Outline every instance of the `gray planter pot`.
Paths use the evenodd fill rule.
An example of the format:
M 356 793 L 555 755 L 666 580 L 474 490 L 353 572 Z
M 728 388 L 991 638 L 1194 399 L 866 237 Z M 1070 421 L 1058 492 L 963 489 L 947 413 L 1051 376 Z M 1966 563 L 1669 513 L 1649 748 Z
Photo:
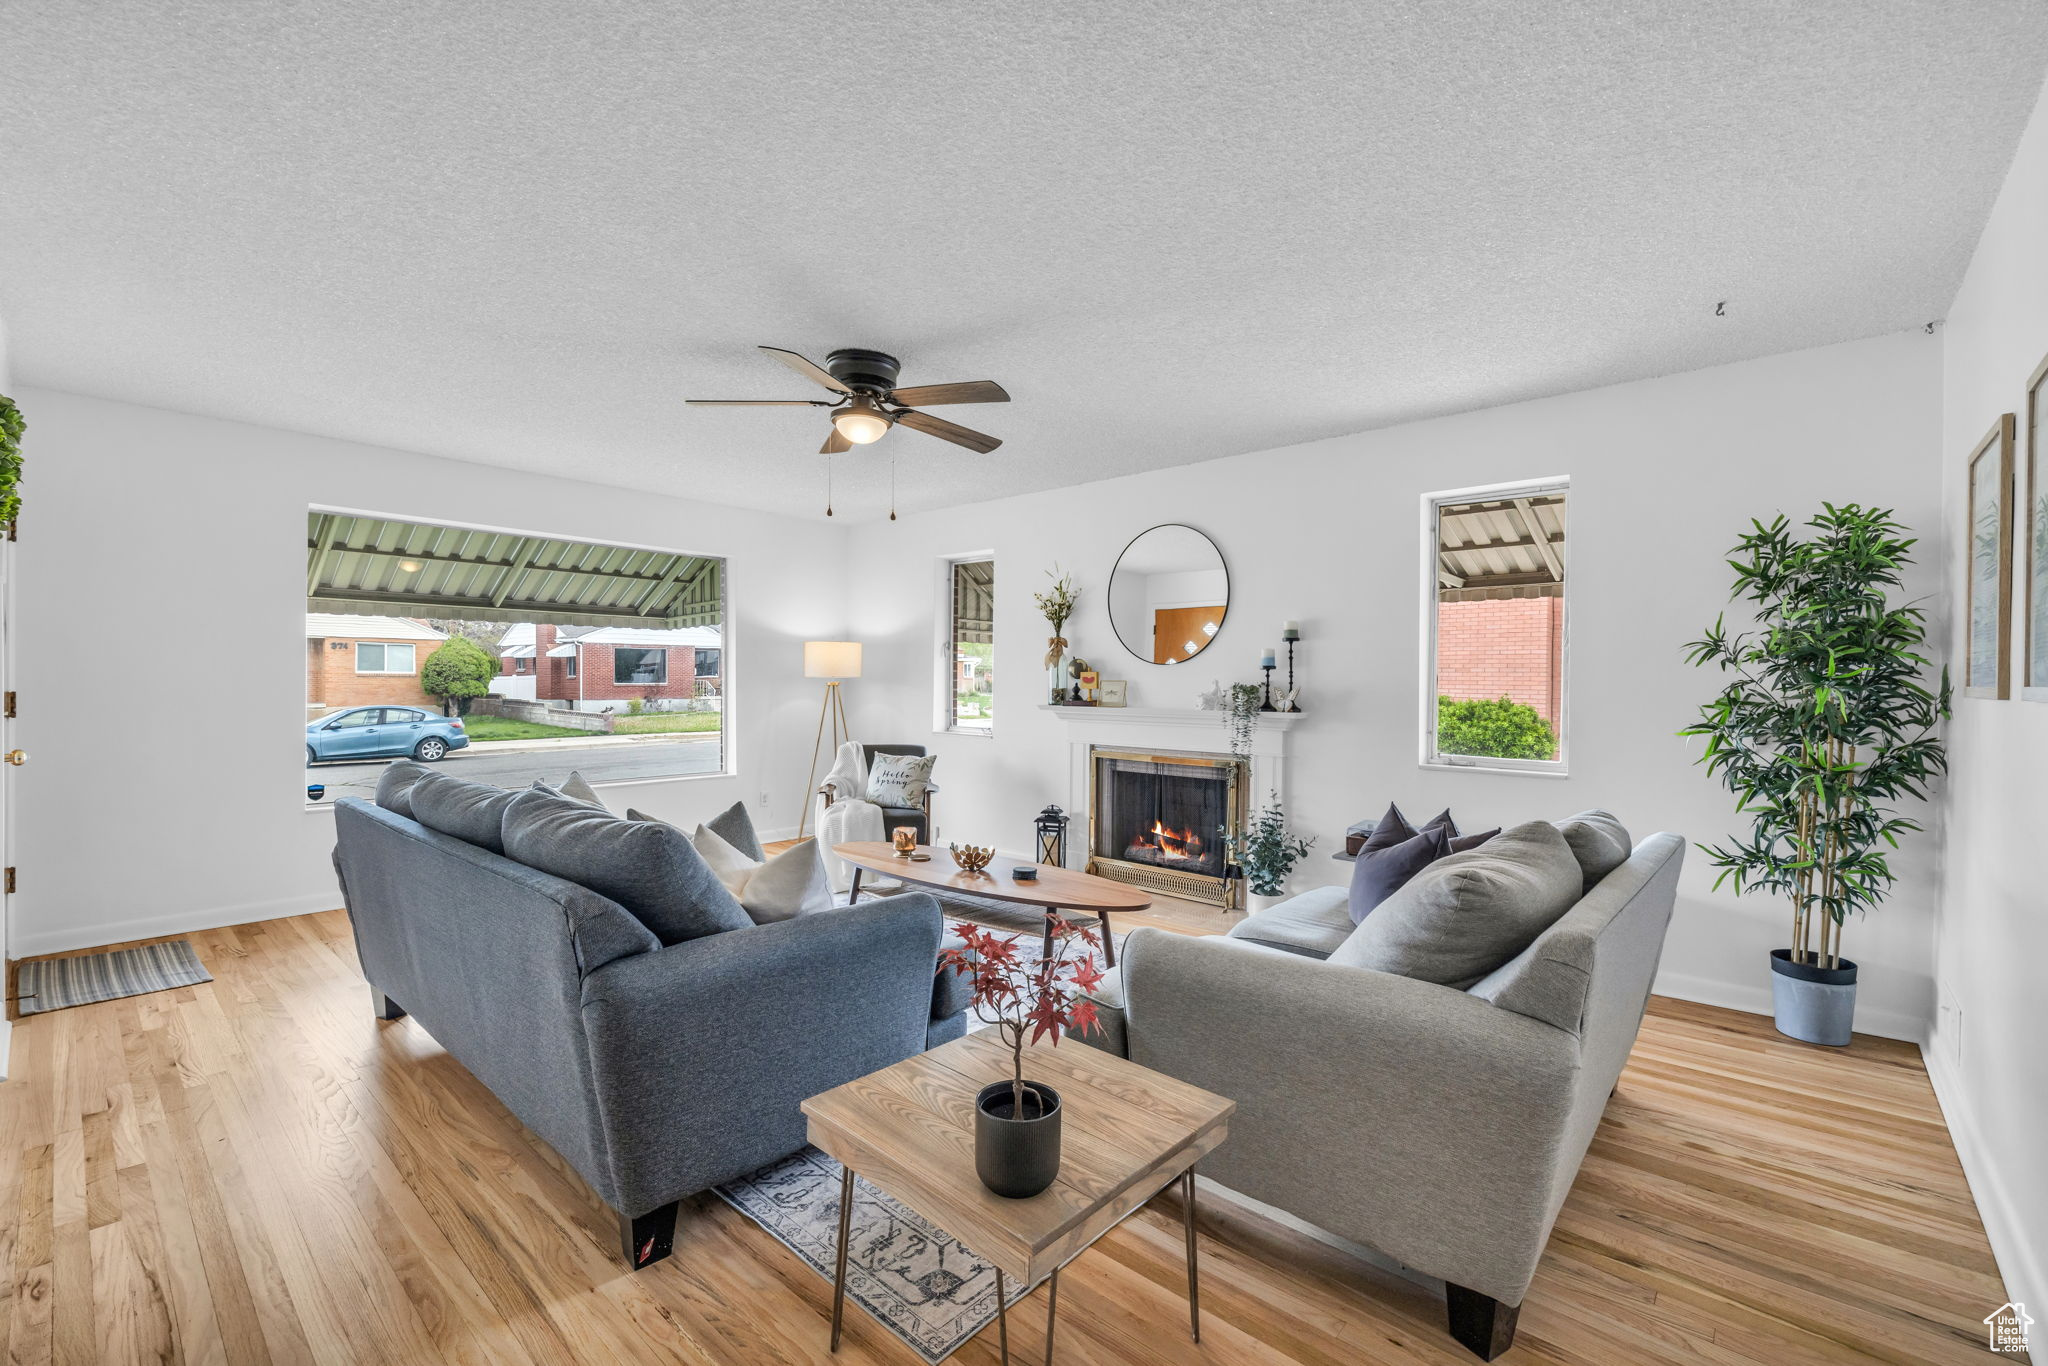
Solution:
M 1840 1048 L 1851 1043 L 1858 967 L 1852 960 L 1838 959 L 1839 966 L 1831 969 L 1793 961 L 1790 950 L 1772 950 L 1771 958 L 1775 1024 L 1779 1032 L 1800 1041 Z
M 991 1083 L 978 1093 L 976 1105 L 976 1168 L 982 1183 L 997 1195 L 1018 1199 L 1033 1197 L 1051 1185 L 1060 1167 L 1062 1110 L 1059 1094 L 1048 1086 L 1026 1079 L 1025 1114 L 1020 1117 L 1012 1113 L 1013 1093 L 1010 1081 Z

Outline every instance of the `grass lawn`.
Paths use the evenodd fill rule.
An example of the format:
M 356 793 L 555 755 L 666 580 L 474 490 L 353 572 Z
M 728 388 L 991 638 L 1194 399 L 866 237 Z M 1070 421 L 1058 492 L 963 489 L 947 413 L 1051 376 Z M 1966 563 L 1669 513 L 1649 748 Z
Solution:
M 636 716 L 620 713 L 614 715 L 614 733 L 620 734 L 717 732 L 722 728 L 722 713 L 714 711 L 701 712 L 653 713 Z
M 596 734 L 571 728 L 546 725 L 493 716 L 472 715 L 463 718 L 465 731 L 473 742 L 480 742 L 585 737 Z
M 464 718 L 465 730 L 474 744 L 504 741 L 566 738 L 594 738 L 601 733 L 478 714 Z M 716 711 L 695 713 L 653 713 L 637 716 L 614 714 L 614 734 L 707 733 L 721 730 L 722 715 Z

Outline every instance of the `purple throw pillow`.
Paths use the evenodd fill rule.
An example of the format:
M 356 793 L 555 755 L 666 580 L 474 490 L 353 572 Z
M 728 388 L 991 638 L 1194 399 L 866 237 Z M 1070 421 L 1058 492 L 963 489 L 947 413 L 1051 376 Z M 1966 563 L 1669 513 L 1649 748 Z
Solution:
M 1431 827 L 1415 833 L 1406 840 L 1379 849 L 1365 848 L 1356 856 L 1349 891 L 1349 912 L 1354 925 L 1362 922 L 1371 911 L 1427 866 L 1450 853 L 1450 839 L 1443 827 Z
M 1501 826 L 1489 830 L 1452 838 L 1449 844 L 1450 853 L 1463 852 L 1477 848 L 1501 833 Z
M 1420 828 L 1412 827 L 1396 804 L 1391 804 L 1361 847 L 1360 853 L 1392 847 L 1412 838 L 1423 830 L 1443 829 L 1449 838 L 1457 838 L 1459 833 L 1449 809 L 1443 811 Z

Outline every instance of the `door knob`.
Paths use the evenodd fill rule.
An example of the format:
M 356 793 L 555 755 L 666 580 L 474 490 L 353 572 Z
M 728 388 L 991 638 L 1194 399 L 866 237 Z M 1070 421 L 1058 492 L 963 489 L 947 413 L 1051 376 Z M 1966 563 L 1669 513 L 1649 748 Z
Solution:
M 28 760 L 29 756 L 24 750 L 14 749 L 5 754 L 4 758 L 6 763 L 15 766 L 24 765 Z

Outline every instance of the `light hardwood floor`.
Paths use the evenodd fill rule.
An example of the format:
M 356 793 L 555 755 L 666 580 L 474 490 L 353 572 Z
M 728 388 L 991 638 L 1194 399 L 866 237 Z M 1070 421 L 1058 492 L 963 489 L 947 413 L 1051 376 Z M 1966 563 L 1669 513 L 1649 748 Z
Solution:
M 909 1349 L 852 1308 L 840 1356 L 827 1356 L 830 1285 L 715 1197 L 686 1202 L 673 1258 L 637 1275 L 617 1261 L 610 1212 L 412 1021 L 375 1022 L 341 911 L 189 935 L 215 983 L 23 1019 L 14 1032 L 13 1076 L 0 1089 L 0 1331 L 9 1363 L 246 1363 L 918 1363 Z M 1873 1038 L 1840 1052 L 1790 1044 L 1757 1018 L 1658 998 L 1531 1290 L 1508 1363 L 1985 1363 L 1979 1320 L 2005 1297 L 1916 1050 Z M 1440 1300 L 1216 1198 L 1201 1205 L 1204 1342 L 1187 1343 L 1179 1213 L 1169 1197 L 1125 1223 L 1062 1276 L 1060 1361 L 1076 1363 L 1471 1363 L 1442 1332 Z M 1217 913 L 1163 909 L 1158 918 L 1196 932 L 1226 923 Z M 1026 1311 L 1011 1322 L 1028 1360 L 1043 1316 Z M 975 1366 L 996 1361 L 992 1331 L 955 1358 Z

